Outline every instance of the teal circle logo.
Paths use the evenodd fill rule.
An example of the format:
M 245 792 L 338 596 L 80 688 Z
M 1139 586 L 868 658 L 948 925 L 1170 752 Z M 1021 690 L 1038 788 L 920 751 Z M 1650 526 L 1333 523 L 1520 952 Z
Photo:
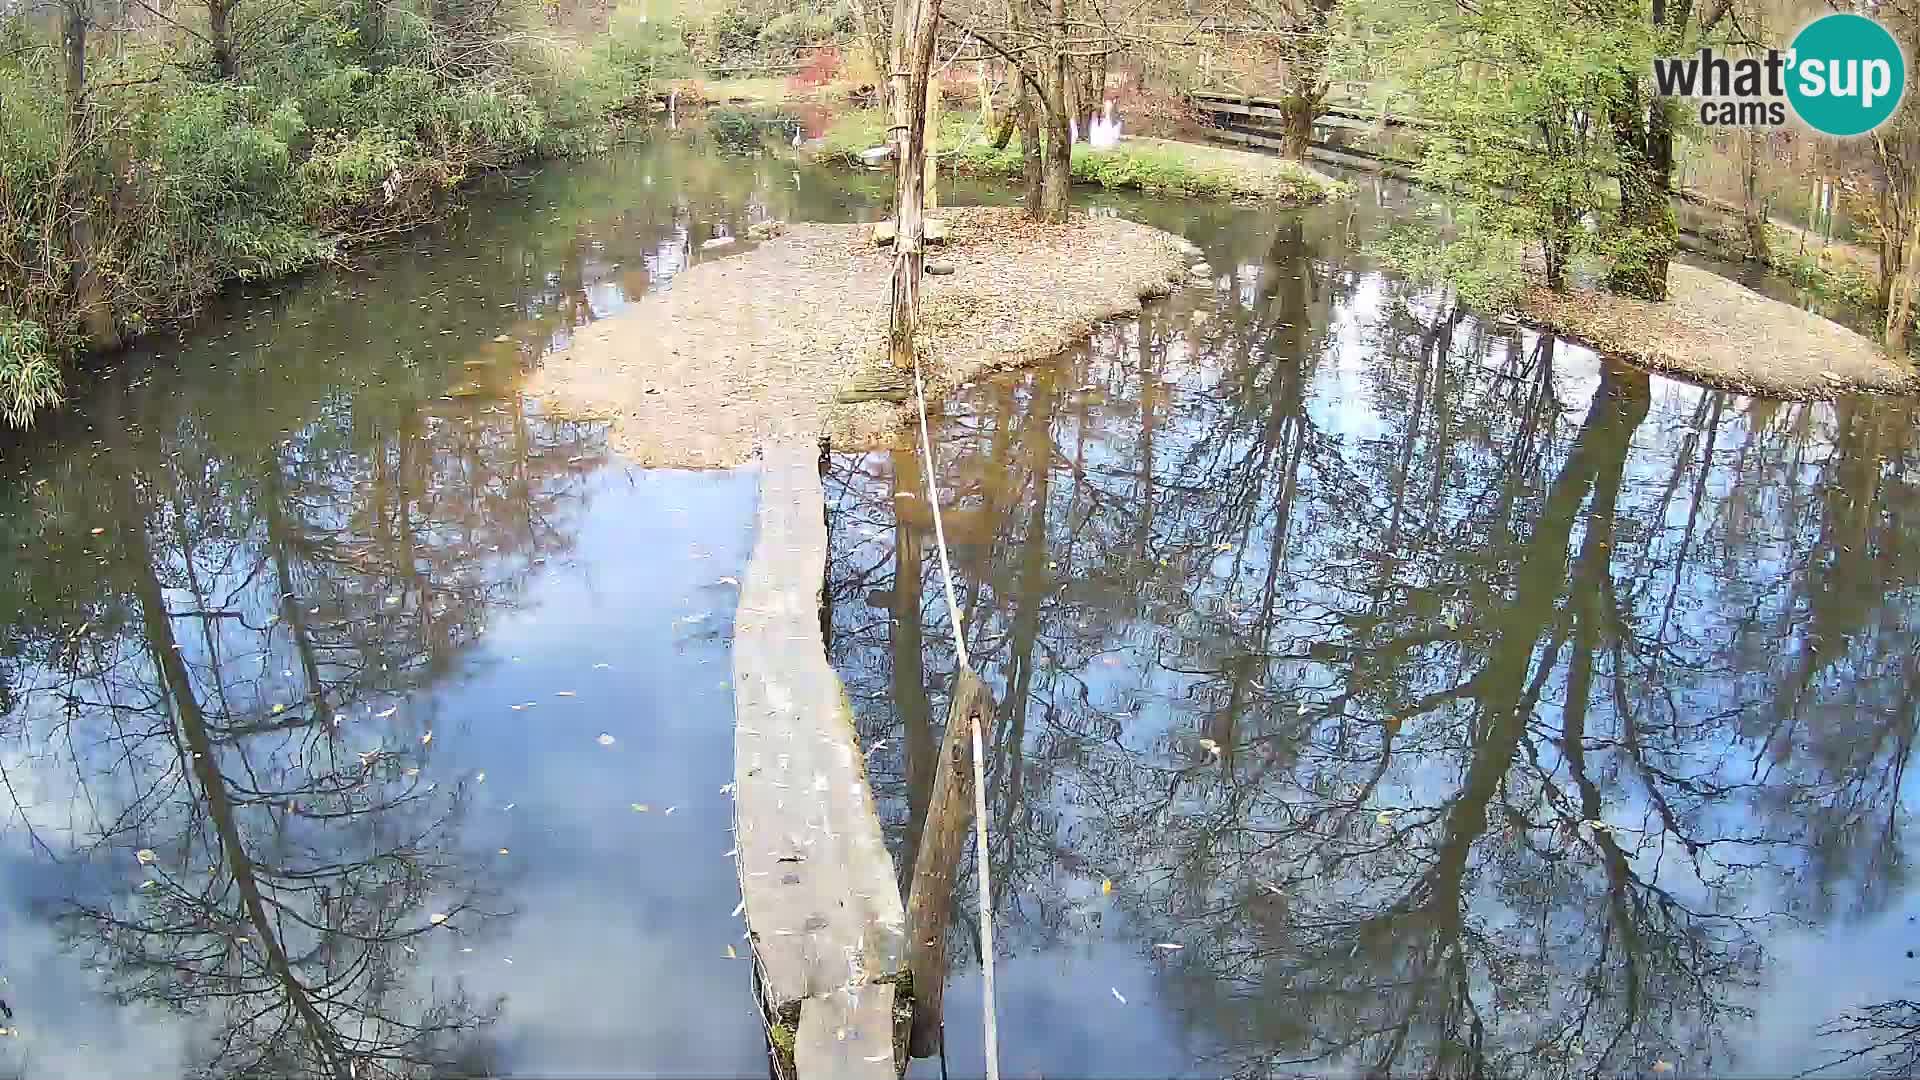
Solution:
M 1890 32 L 1875 19 L 1851 13 L 1826 15 L 1807 24 L 1792 41 L 1788 58 L 1787 97 L 1797 115 L 1815 131 L 1832 136 L 1857 136 L 1874 130 L 1890 118 L 1904 96 L 1907 71 L 1906 57 Z

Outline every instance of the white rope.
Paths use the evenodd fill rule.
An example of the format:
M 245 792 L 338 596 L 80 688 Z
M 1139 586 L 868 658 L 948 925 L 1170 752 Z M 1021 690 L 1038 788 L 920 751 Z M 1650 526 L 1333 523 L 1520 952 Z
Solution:
M 944 585 L 946 601 L 951 622 L 958 661 L 962 668 L 971 668 L 964 641 L 962 622 L 957 604 L 948 557 L 938 496 L 934 486 L 934 462 L 930 447 L 924 391 L 917 350 L 914 357 L 914 376 L 922 455 L 925 466 L 927 496 L 936 531 L 937 547 Z
M 973 765 L 975 784 L 976 840 L 977 868 L 983 974 L 983 1033 L 987 1080 L 998 1080 L 997 1057 L 997 1029 L 994 984 L 994 949 L 990 908 L 990 889 L 983 762 L 981 719 L 976 717 L 972 730 Z
M 994 985 L 994 954 L 990 898 L 991 894 L 983 758 L 983 718 L 975 717 L 971 732 L 975 794 L 978 916 L 982 951 L 983 999 L 983 1034 L 987 1080 L 999 1080 L 997 1061 L 997 1026 Z M 933 518 L 945 596 L 960 669 L 971 670 L 952 578 L 937 490 L 921 370 L 917 349 L 914 354 L 913 368 L 920 440 L 928 501 Z

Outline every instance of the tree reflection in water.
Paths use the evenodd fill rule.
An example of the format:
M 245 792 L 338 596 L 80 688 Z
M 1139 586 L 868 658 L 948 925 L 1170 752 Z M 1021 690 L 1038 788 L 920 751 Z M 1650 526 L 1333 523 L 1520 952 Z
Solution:
M 946 421 L 937 459 L 970 647 L 1002 699 L 988 774 L 998 905 L 1013 955 L 1101 938 L 1109 903 L 1159 972 L 1159 994 L 1190 1032 L 1197 1069 L 1251 1076 L 1330 1065 L 1382 1076 L 1553 1076 L 1647 1070 L 1663 1060 L 1695 1073 L 1777 1065 L 1740 1059 L 1740 1042 L 1778 934 L 1882 912 L 1904 886 L 1902 780 L 1913 742 L 1920 642 L 1902 595 L 1920 566 L 1913 415 L 1903 404 L 1780 405 L 1653 380 L 1546 337 L 1464 315 L 1441 297 L 1366 274 L 1312 216 L 1237 235 L 1229 293 L 1153 307 L 1060 366 L 984 386 Z M 860 715 L 897 854 L 915 844 L 954 655 L 922 507 L 893 493 L 921 490 L 911 456 L 840 459 L 830 480 L 832 652 Z M 972 882 L 959 882 L 954 933 L 969 952 Z M 1113 880 L 1111 902 L 1079 883 Z
M 211 1075 L 400 1076 L 472 1055 L 496 1005 L 429 975 L 424 957 L 488 935 L 490 921 L 509 916 L 494 869 L 458 841 L 476 776 L 434 776 L 430 761 L 455 730 L 436 731 L 431 705 L 406 703 L 409 694 L 458 669 L 490 619 L 512 606 L 538 564 L 569 549 L 586 473 L 605 459 L 599 436 L 590 428 L 530 418 L 517 401 L 403 405 L 386 416 L 324 411 L 290 438 L 269 441 L 215 420 L 219 415 L 133 395 L 97 405 L 95 452 L 77 452 L 29 492 L 35 513 L 9 515 L 20 557 L 11 585 L 24 610 L 8 632 L 7 782 L 71 790 L 65 807 L 15 798 L 40 854 L 58 862 L 65 897 L 48 906 L 66 944 L 101 972 L 115 998 L 189 1017 L 202 1037 L 189 1064 Z

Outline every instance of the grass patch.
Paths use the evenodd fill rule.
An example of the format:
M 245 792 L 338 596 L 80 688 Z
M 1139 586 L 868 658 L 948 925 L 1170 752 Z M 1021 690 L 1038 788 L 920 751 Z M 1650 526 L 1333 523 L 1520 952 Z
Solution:
M 1837 254 L 1825 248 L 1802 251 L 1785 231 L 1768 225 L 1767 266 L 1798 286 L 1824 299 L 1870 309 L 1876 306 L 1878 299 L 1877 273 L 1871 266 Z
M 1309 205 L 1344 194 L 1346 186 L 1290 160 L 1198 144 L 1152 139 L 1131 139 L 1110 150 L 1096 150 L 1083 144 L 1073 147 L 1071 172 L 1075 181 L 1111 189 L 1200 197 L 1272 199 L 1287 205 Z M 1018 135 L 1000 151 L 981 141 L 983 129 L 971 115 L 943 115 L 937 141 L 942 167 L 970 175 L 1017 179 L 1023 173 Z M 858 165 L 860 152 L 885 142 L 887 122 L 876 110 L 861 110 L 841 116 L 823 138 L 814 153 L 817 160 L 844 165 Z

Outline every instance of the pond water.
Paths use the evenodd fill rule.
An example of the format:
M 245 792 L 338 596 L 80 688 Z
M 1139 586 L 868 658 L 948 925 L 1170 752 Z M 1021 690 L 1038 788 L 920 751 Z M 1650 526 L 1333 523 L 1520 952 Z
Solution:
M 1368 185 L 1352 204 L 1301 213 L 1089 195 L 1087 203 L 1180 232 L 1202 246 L 1221 276 L 1108 328 L 1058 364 L 971 388 L 938 421 L 935 454 L 970 650 L 1001 701 L 988 768 L 1003 1071 L 1009 1076 L 1570 1075 L 1577 1072 L 1778 1075 L 1829 1061 L 1858 1043 L 1819 1028 L 1848 1008 L 1914 996 L 1908 761 L 1917 728 L 1920 463 L 1910 402 L 1779 405 L 1610 369 L 1580 348 L 1466 314 L 1372 266 L 1358 244 L 1405 213 L 1404 192 Z M 0 655 L 0 1075 L 764 1075 L 730 859 L 731 615 L 751 539 L 756 473 L 633 470 L 609 454 L 599 427 L 546 418 L 513 391 L 518 371 L 702 255 L 699 241 L 759 219 L 872 219 L 888 184 L 740 153 L 740 132 L 720 126 L 497 184 L 465 213 L 344 268 L 228 298 L 180 340 L 150 343 L 2 461 L 0 525 L 9 541 Z M 897 866 L 911 862 L 955 664 L 916 457 L 837 455 L 829 465 L 828 649 L 854 700 Z M 957 887 L 946 1070 L 981 1073 L 971 859 Z M 1909 1038 L 1835 1071 L 1896 1067 Z

